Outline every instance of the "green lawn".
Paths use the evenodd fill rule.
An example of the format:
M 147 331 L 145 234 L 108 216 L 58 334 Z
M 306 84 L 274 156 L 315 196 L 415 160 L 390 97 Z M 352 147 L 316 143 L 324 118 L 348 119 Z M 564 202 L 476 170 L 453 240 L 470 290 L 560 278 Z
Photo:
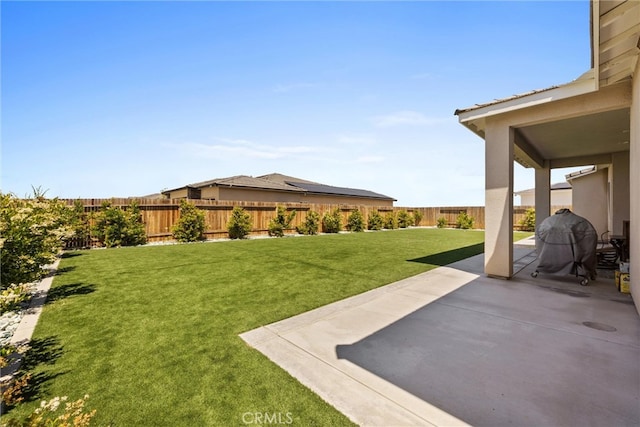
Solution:
M 68 253 L 63 259 L 35 333 L 27 364 L 34 374 L 32 402 L 8 413 L 20 416 L 33 409 L 40 399 L 61 395 L 74 399 L 89 393 L 88 407 L 97 409 L 96 423 L 119 426 L 156 425 L 186 426 L 243 425 L 242 415 L 247 412 L 291 414 L 296 425 L 350 425 L 349 420 L 240 339 L 237 334 L 481 252 L 484 233 L 479 231 L 428 229 L 411 229 L 380 232 L 97 250 Z

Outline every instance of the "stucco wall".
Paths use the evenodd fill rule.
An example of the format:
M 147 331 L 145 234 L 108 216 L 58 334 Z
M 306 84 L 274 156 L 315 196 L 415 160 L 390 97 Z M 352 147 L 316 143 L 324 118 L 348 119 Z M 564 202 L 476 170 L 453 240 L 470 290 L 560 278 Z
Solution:
M 582 176 L 578 179 L 573 180 L 572 184 L 573 188 L 573 198 L 572 209 L 574 213 L 587 219 L 595 228 L 599 237 L 604 233 L 608 231 L 608 211 L 609 201 L 607 188 L 608 184 L 608 169 L 602 169 L 588 175 Z
M 631 219 L 630 223 L 631 229 L 630 249 L 631 271 L 631 292 L 638 312 L 640 315 L 640 59 L 636 64 L 632 90 L 632 102 L 630 115 L 631 119 L 630 136 L 630 215 Z
M 219 200 L 219 195 L 220 191 L 219 187 L 206 187 L 201 189 L 201 199 L 204 199 Z
M 185 188 L 183 189 L 178 190 L 174 191 L 171 191 L 169 197 L 171 199 L 175 199 L 186 198 L 187 196 L 187 189 Z
M 560 206 L 572 206 L 572 189 L 563 189 L 561 190 L 551 190 L 550 195 L 551 205 Z M 524 191 L 519 194 L 520 198 L 520 206 L 535 206 L 535 193 L 534 189 L 529 191 Z
M 629 152 L 619 152 L 612 155 L 613 163 L 610 174 L 612 193 L 611 195 L 612 223 L 608 226 L 614 235 L 621 235 L 623 231 L 623 221 L 630 220 L 630 159 Z
M 247 189 L 228 187 L 220 187 L 218 200 L 242 201 L 265 202 L 291 202 L 302 202 L 302 193 L 298 193 L 278 191 L 268 191 Z

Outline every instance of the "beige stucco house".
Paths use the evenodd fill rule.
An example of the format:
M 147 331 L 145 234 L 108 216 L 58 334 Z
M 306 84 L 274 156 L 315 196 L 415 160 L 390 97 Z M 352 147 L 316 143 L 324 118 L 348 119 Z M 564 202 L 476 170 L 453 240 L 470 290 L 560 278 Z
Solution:
M 162 192 L 163 198 L 178 199 L 182 198 L 233 201 L 294 203 L 339 204 L 369 206 L 393 206 L 394 198 L 368 190 L 332 186 L 276 173 L 255 177 L 242 175 L 205 181 L 184 186 Z
M 551 206 L 572 206 L 572 188 L 570 183 L 566 182 L 552 184 L 550 187 L 550 200 Z M 515 195 L 519 197 L 519 206 L 535 206 L 535 188 L 532 188 L 515 192 Z
M 630 221 L 631 293 L 640 314 L 640 236 L 640 188 L 640 42 L 640 0 L 591 1 L 591 36 L 592 68 L 573 82 L 512 97 L 456 110 L 459 122 L 485 140 L 486 173 L 485 186 L 485 273 L 491 276 L 509 278 L 513 276 L 513 176 L 514 160 L 526 168 L 535 168 L 535 193 L 536 221 L 540 222 L 550 215 L 550 171 L 555 168 L 607 165 L 610 205 L 607 218 L 611 234 L 622 235 L 626 221 Z M 589 198 L 576 193 L 574 188 L 573 200 L 574 210 L 579 198 Z
M 612 201 L 610 195 L 612 168 L 606 165 L 596 165 L 567 175 L 567 179 L 571 184 L 574 190 L 576 197 L 576 201 L 573 207 L 573 212 L 589 220 L 596 230 L 599 236 L 601 241 L 606 241 L 614 234 L 609 230 L 613 230 L 613 215 L 608 214 L 612 208 Z

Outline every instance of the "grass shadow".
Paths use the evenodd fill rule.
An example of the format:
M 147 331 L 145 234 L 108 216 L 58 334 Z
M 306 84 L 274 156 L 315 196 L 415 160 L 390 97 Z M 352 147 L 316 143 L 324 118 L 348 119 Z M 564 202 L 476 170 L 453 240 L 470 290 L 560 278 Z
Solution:
M 61 258 L 64 259 L 68 258 L 72 258 L 84 255 L 85 254 L 80 253 L 73 251 L 75 252 L 64 252 L 61 254 Z
M 77 268 L 74 266 L 69 266 L 65 267 L 59 268 L 55 271 L 54 275 L 58 276 L 75 270 Z
M 24 375 L 29 375 L 29 379 L 25 386 L 21 388 L 20 395 L 22 402 L 34 401 L 44 395 L 46 390 L 46 385 L 57 377 L 65 374 L 67 372 L 60 372 L 52 373 L 40 371 L 34 374 L 33 370 L 42 365 L 53 365 L 56 361 L 63 353 L 63 348 L 56 337 L 50 336 L 45 338 L 35 338 L 29 342 L 29 348 L 26 352 L 22 361 L 19 371 L 15 374 L 15 378 L 23 378 Z M 2 408 L 7 412 L 16 406 L 16 403 L 12 403 Z
M 418 258 L 411 259 L 406 261 L 439 266 L 444 266 L 463 259 L 483 253 L 484 249 L 484 242 L 451 250 L 430 255 Z
M 22 396 L 25 402 L 39 400 L 48 394 L 46 385 L 56 378 L 65 374 L 66 372 L 49 373 L 47 372 L 40 372 L 31 375 L 27 385 L 24 389 Z
M 22 369 L 25 370 L 30 371 L 40 365 L 44 364 L 51 365 L 55 363 L 57 359 L 63 354 L 63 348 L 59 343 L 58 339 L 54 336 L 50 336 L 45 338 L 38 338 L 32 339 L 29 343 L 29 348 L 26 353 L 22 365 Z
M 91 284 L 75 283 L 52 287 L 48 292 L 47 297 L 46 303 L 52 303 L 56 301 L 76 295 L 84 295 L 92 293 L 95 291 L 95 285 Z

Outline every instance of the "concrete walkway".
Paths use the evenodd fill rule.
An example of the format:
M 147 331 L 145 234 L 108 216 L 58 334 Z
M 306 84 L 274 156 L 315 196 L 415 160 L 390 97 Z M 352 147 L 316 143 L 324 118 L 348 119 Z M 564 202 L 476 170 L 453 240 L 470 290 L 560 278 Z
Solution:
M 640 321 L 630 296 L 616 291 L 612 281 L 600 279 L 583 288 L 573 277 L 530 277 L 535 258 L 530 247 L 519 246 L 514 251 L 516 277 L 508 282 L 484 277 L 482 255 L 430 271 L 240 335 L 248 344 L 260 351 L 356 423 L 365 426 L 447 426 L 466 425 L 567 426 L 590 425 L 595 426 L 640 425 Z

